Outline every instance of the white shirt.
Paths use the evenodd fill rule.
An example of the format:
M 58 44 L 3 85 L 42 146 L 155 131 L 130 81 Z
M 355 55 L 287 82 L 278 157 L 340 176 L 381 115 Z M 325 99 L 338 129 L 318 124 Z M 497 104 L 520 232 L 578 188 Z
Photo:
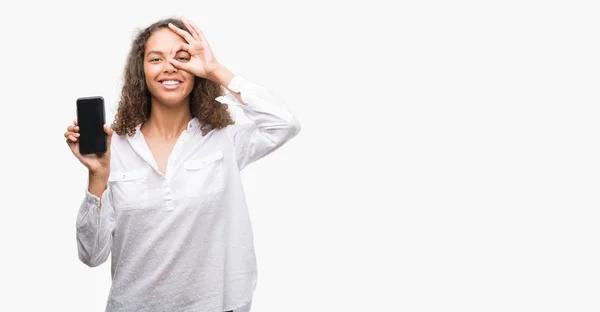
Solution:
M 253 241 L 253 235 L 239 170 L 274 151 L 300 131 L 300 124 L 282 101 L 264 88 L 253 83 L 238 75 L 233 78 L 228 88 L 239 93 L 246 105 L 241 104 L 230 92 L 217 98 L 219 102 L 240 107 L 251 122 L 233 125 L 201 135 L 202 125 L 197 118 L 192 119 L 176 143 L 169 158 L 165 176 L 160 172 L 139 128 L 133 137 L 113 135 L 111 147 L 111 170 L 107 188 L 102 195 L 102 209 L 99 208 L 100 199 L 87 191 L 77 216 L 76 233 L 80 261 L 91 267 L 103 264 L 111 253 L 112 284 L 105 311 L 119 311 L 220 312 L 237 309 L 250 304 L 257 281 L 257 267 Z

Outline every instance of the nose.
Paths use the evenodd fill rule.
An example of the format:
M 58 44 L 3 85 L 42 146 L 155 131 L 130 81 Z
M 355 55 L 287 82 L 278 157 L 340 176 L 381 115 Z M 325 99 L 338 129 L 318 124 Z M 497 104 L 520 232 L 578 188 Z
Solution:
M 177 72 L 177 68 L 175 68 L 172 64 L 172 63 L 167 60 L 165 60 L 163 67 L 163 72 L 168 73 L 173 73 Z

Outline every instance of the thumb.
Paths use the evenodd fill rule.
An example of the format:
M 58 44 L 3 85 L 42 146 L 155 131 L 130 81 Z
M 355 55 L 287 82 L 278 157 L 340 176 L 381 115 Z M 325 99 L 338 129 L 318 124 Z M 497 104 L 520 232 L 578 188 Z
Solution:
M 189 72 L 191 72 L 191 67 L 189 63 L 184 63 L 172 58 L 169 59 L 170 62 L 175 68 Z
M 106 124 L 104 124 L 104 130 L 107 135 L 107 151 L 110 151 L 112 136 L 114 132 L 114 131 L 111 127 Z

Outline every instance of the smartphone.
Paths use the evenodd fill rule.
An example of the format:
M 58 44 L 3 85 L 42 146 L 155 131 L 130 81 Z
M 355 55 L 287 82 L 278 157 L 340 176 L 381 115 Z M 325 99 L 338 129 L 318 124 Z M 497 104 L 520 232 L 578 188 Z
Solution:
M 107 152 L 107 136 L 104 130 L 105 118 L 105 107 L 103 97 L 99 96 L 93 96 L 89 97 L 81 97 L 76 100 L 77 114 L 77 118 L 80 136 L 78 139 L 79 143 L 79 149 L 81 154 L 102 154 Z

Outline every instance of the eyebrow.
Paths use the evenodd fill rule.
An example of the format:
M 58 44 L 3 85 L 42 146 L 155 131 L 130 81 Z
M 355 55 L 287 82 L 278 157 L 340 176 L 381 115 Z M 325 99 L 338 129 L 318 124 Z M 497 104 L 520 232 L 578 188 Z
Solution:
M 159 51 L 156 51 L 152 50 L 154 51 L 149 51 L 146 56 L 149 56 L 151 54 L 156 54 L 163 55 L 163 53 Z
M 163 55 L 163 53 L 159 51 L 153 50 L 151 51 L 149 51 L 146 55 L 146 57 L 152 54 L 156 54 Z M 181 49 L 176 52 L 176 53 L 183 52 L 190 53 L 186 51 L 182 49 Z

